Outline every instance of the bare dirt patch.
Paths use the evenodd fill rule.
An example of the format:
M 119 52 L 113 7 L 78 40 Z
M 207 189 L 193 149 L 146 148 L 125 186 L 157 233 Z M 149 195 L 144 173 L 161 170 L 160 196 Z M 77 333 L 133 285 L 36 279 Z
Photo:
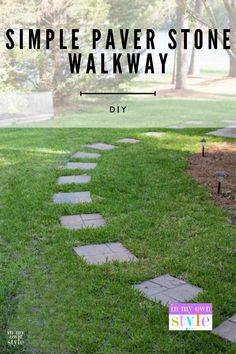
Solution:
M 190 175 L 200 183 L 204 185 L 208 188 L 213 199 L 220 206 L 229 210 L 232 215 L 232 222 L 236 225 L 236 143 L 215 143 L 207 147 L 206 152 L 206 156 L 203 158 L 201 153 L 196 153 L 189 158 L 189 163 L 188 174 Z M 226 176 L 222 184 L 221 195 L 217 194 L 217 181 L 215 175 L 216 171 L 225 171 Z

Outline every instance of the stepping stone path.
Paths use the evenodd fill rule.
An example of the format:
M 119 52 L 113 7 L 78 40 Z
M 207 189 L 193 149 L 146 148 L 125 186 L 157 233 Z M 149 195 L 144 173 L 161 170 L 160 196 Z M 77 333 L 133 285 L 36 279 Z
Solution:
M 137 261 L 137 258 L 130 252 L 120 243 L 116 243 L 109 243 L 93 245 L 81 246 L 75 247 L 74 250 L 77 255 L 81 257 L 84 257 L 87 263 L 90 264 L 102 264 L 107 262 L 118 261 Z
M 53 199 L 54 203 L 59 204 L 73 204 L 88 203 L 92 201 L 91 199 L 90 192 L 68 192 L 66 193 L 58 193 L 54 195 Z
M 84 170 L 88 170 L 95 169 L 97 165 L 96 163 L 80 163 L 68 162 L 65 166 L 66 169 L 74 170 L 79 169 Z
M 167 274 L 144 282 L 133 287 L 137 289 L 150 300 L 160 301 L 162 305 L 166 305 L 170 303 L 183 302 L 191 300 L 197 296 L 197 295 L 203 291 L 202 289 L 192 285 L 184 281 Z
M 125 143 L 129 143 L 133 144 L 141 142 L 140 141 L 140 140 L 128 138 L 123 138 L 125 139 L 121 139 L 116 142 Z
M 212 333 L 213 333 L 219 336 L 232 342 L 236 343 L 236 315 L 235 313 L 232 317 L 225 321 L 213 330 Z
M 142 134 L 142 135 L 150 137 L 160 137 L 166 134 L 162 132 L 146 132 Z
M 73 158 L 82 158 L 95 159 L 100 157 L 101 155 L 97 153 L 92 153 L 82 152 L 78 152 L 71 156 Z
M 70 184 L 85 184 L 90 182 L 91 180 L 91 176 L 85 175 L 79 175 L 77 176 L 62 176 L 58 178 L 58 183 L 59 185 Z
M 177 302 L 186 302 L 193 299 L 204 290 L 168 274 L 166 274 L 133 286 L 134 288 L 138 290 L 146 297 L 151 300 L 157 301 L 164 305 Z M 108 262 L 119 261 L 137 261 L 138 259 L 127 249 L 119 242 L 111 243 L 78 246 L 73 249 L 77 255 L 84 258 L 88 264 L 97 265 Z M 106 222 L 100 214 L 84 214 L 61 216 L 60 221 L 61 225 L 68 229 L 77 230 L 85 228 L 96 228 L 104 226 Z M 54 203 L 61 204 L 73 204 L 91 202 L 90 192 L 69 192 L 65 193 L 56 193 L 53 198 Z M 232 342 L 236 342 L 236 314 L 225 321 L 219 326 L 213 330 L 213 333 Z M 90 182 L 92 176 L 82 175 L 76 176 L 63 176 L 58 178 L 58 184 L 70 184 L 75 183 L 82 184 Z M 68 169 L 94 169 L 97 163 L 80 163 L 69 162 L 65 167 Z M 220 136 L 229 136 L 236 137 L 236 128 L 227 128 L 209 134 Z M 100 150 L 113 150 L 116 146 L 104 143 L 84 145 L 87 147 Z M 71 156 L 74 158 L 98 158 L 101 154 L 94 153 L 78 152 Z M 166 133 L 158 132 L 147 132 L 142 135 L 153 137 L 159 137 Z M 140 140 L 128 138 L 117 140 L 122 143 L 138 143 Z M 171 128 L 183 128 L 183 126 L 172 126 Z M 198 123 L 196 122 L 186 122 L 189 123 Z
M 77 230 L 90 227 L 91 228 L 97 228 L 105 225 L 105 221 L 101 215 L 99 214 L 81 214 L 82 215 L 61 216 L 60 221 L 62 226 L 68 229 Z
M 90 148 L 91 148 L 104 151 L 107 150 L 111 150 L 115 148 L 116 148 L 116 146 L 104 143 L 97 143 L 93 144 L 89 144 L 84 146 Z

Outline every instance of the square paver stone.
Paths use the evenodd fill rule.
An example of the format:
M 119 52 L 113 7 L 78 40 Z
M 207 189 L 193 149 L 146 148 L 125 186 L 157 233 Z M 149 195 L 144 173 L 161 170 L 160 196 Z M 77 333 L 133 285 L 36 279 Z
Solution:
M 116 142 L 125 143 L 129 143 L 133 144 L 141 142 L 140 141 L 140 140 L 129 138 L 123 138 L 125 139 L 121 139 Z
M 192 120 L 194 121 L 186 121 L 185 124 L 194 125 L 200 125 L 204 124 L 204 121 L 196 121 Z
M 222 137 L 229 137 L 236 138 L 236 128 L 225 128 L 223 129 L 219 129 L 215 131 L 208 133 L 206 134 L 208 135 L 212 135 Z
M 166 134 L 162 132 L 146 132 L 142 134 L 142 135 L 150 137 L 160 137 Z
M 170 289 L 174 288 L 181 285 L 186 284 L 186 282 L 180 279 L 174 277 L 168 274 L 153 278 L 152 281 L 152 282 L 158 284 L 167 288 Z
M 54 195 L 53 199 L 54 203 L 59 204 L 73 204 L 88 203 L 92 201 L 91 199 L 90 192 L 67 192 L 65 193 L 58 193 Z
M 222 323 L 211 332 L 219 336 L 232 342 L 236 343 L 236 314 L 230 318 Z
M 222 120 L 223 122 L 228 123 L 236 123 L 236 120 Z
M 95 245 L 79 246 L 74 248 L 75 253 L 79 256 L 83 257 L 85 259 L 87 263 L 92 264 L 102 264 L 107 262 L 118 261 L 137 261 L 137 258 L 128 250 L 120 243 L 116 243 L 96 244 Z
M 229 320 L 235 323 L 236 323 L 236 314 L 233 315 L 233 316 L 229 318 Z
M 84 170 L 88 170 L 95 169 L 97 165 L 96 163 L 78 163 L 70 162 L 65 165 L 66 170 L 67 169 L 74 170 L 79 169 Z
M 146 281 L 133 287 L 137 289 L 145 296 L 151 300 L 160 301 L 163 306 L 169 303 L 182 302 L 188 301 L 196 297 L 202 290 L 202 289 L 185 282 L 168 274 Z
M 75 176 L 75 175 L 73 176 L 62 176 L 58 178 L 58 183 L 59 185 L 70 184 L 85 184 L 90 182 L 91 180 L 91 176 L 85 175 L 81 175 Z
M 90 148 L 91 148 L 99 150 L 103 150 L 103 151 L 107 150 L 111 150 L 115 148 L 116 146 L 104 143 L 93 143 L 95 144 L 89 144 L 84 146 Z
M 186 126 L 182 125 L 170 125 L 172 126 L 168 126 L 167 128 L 174 129 L 182 129 Z
M 68 229 L 77 230 L 84 228 L 97 228 L 101 227 L 105 225 L 105 221 L 101 215 L 99 214 L 80 214 L 82 215 L 78 215 L 62 216 L 60 219 L 61 225 L 64 227 Z
M 95 159 L 100 157 L 101 155 L 97 153 L 82 152 L 78 152 L 74 154 L 73 153 L 72 158 L 82 158 Z

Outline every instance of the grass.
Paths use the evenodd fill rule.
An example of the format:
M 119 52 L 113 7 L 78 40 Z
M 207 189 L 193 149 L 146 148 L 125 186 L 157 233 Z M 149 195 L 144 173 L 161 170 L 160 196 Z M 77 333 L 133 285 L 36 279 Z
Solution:
M 170 273 L 203 288 L 204 292 L 195 301 L 213 303 L 214 319 L 215 326 L 234 313 L 236 308 L 235 277 L 235 226 L 230 224 L 227 212 L 214 205 L 207 191 L 184 173 L 187 166 L 186 157 L 199 147 L 199 140 L 205 130 L 184 130 L 168 133 L 160 139 L 141 137 L 142 130 L 104 129 L 1 129 L 0 134 L 0 186 L 1 192 L 0 225 L 2 265 L 1 288 L 1 314 L 2 326 L 1 353 L 43 353 L 119 354 L 187 353 L 235 353 L 236 346 L 208 332 L 169 332 L 167 308 L 147 300 L 134 289 L 132 285 L 162 274 Z M 112 142 L 126 136 L 142 139 L 141 143 L 136 145 L 121 145 L 116 149 L 103 153 L 96 169 L 92 171 L 92 182 L 87 186 L 57 186 L 56 180 L 59 175 L 74 173 L 69 171 L 62 171 L 58 167 L 67 162 L 71 153 L 81 149 L 80 145 L 99 141 Z M 138 263 L 117 263 L 98 266 L 89 266 L 71 251 L 74 245 L 107 242 L 122 241 L 139 259 Z M 107 219 L 107 226 L 101 229 L 73 231 L 62 229 L 58 222 L 60 215 L 98 211 Z M 51 201 L 55 191 L 90 190 L 94 203 L 80 206 L 54 205 Z M 7 347 L 7 330 L 25 331 L 25 338 L 23 347 L 11 348 Z M 218 138 L 209 137 L 209 141 L 223 141 Z
M 120 105 L 127 106 L 126 113 L 115 113 L 111 114 L 109 111 L 110 104 L 114 104 L 113 102 L 100 103 L 102 105 L 91 106 L 87 104 L 81 107 L 81 110 L 73 112 L 68 112 L 58 115 L 56 118 L 46 122 L 36 123 L 32 123 L 20 126 L 41 127 L 58 127 L 101 128 L 130 128 L 167 127 L 173 125 L 184 124 L 188 121 L 198 120 L 202 122 L 201 127 L 223 127 L 230 124 L 223 120 L 231 120 L 236 122 L 235 118 L 236 100 L 227 98 L 219 100 L 189 99 L 164 99 L 148 98 L 137 100 L 122 100 Z M 119 105 L 116 101 L 115 106 Z

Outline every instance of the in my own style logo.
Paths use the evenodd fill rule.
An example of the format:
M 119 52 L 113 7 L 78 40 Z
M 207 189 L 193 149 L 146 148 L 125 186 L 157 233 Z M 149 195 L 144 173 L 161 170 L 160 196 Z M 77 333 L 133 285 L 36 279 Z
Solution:
M 24 332 L 22 331 L 18 331 L 8 330 L 7 333 L 8 340 L 7 342 L 9 346 L 13 347 L 22 346 L 24 343 Z
M 212 304 L 206 303 L 174 303 L 169 305 L 169 330 L 176 331 L 183 331 L 187 330 L 192 331 L 212 331 Z

